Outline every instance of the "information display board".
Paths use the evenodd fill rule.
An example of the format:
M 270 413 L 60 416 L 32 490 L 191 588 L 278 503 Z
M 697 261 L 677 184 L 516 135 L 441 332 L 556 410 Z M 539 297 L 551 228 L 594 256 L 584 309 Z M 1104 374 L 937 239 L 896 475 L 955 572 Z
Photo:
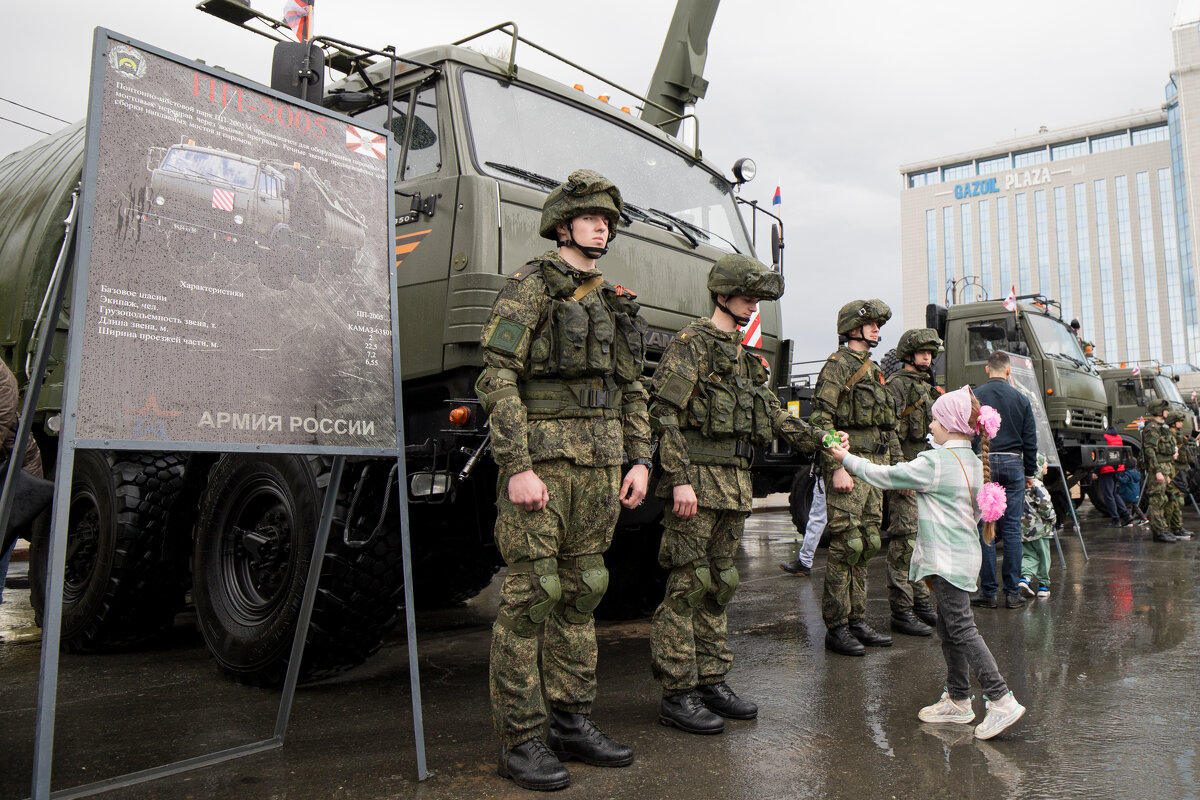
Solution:
M 1045 455 L 1050 465 L 1061 468 L 1061 462 L 1055 444 L 1042 397 L 1042 391 L 1031 361 L 1028 357 L 1007 353 L 1010 359 L 1011 371 L 1010 383 L 1029 399 L 1034 413 L 1037 435 L 1039 452 Z
M 388 266 L 393 262 L 388 158 L 383 133 L 352 124 L 317 106 L 284 97 L 249 82 L 111 37 L 105 42 L 101 119 L 89 119 L 89 163 L 94 185 L 85 180 L 83 261 L 86 266 L 76 437 L 80 441 L 130 441 L 175 449 L 216 449 L 229 444 L 345 452 L 397 447 Z

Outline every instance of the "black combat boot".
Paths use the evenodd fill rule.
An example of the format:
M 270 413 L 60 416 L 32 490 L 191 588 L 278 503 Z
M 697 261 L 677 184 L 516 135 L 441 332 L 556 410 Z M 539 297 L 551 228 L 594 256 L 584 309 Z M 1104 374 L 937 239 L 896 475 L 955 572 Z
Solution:
M 798 557 L 796 560 L 789 562 L 781 562 L 779 566 L 784 571 L 790 574 L 805 577 L 811 576 L 811 567 L 804 565 Z
M 723 733 L 724 721 L 706 707 L 697 691 L 693 689 L 687 693 L 663 697 L 660 706 L 660 724 L 667 726 L 672 726 L 689 733 L 706 735 Z
M 852 636 L 864 645 L 876 647 L 887 647 L 891 646 L 893 642 L 890 636 L 875 631 L 866 624 L 865 620 L 861 619 L 855 620 L 849 620 L 849 631 Z
M 548 746 L 561 761 L 576 759 L 595 766 L 610 767 L 623 767 L 632 763 L 634 756 L 632 748 L 615 742 L 596 726 L 589 716 L 551 708 L 549 732 L 547 739 Z
M 862 643 L 852 636 L 846 624 L 842 624 L 829 629 L 825 638 L 825 649 L 839 654 L 849 656 L 865 656 L 865 648 Z
M 757 718 L 758 708 L 756 704 L 738 697 L 724 681 L 715 684 L 699 686 L 696 691 L 702 701 L 707 708 L 720 716 L 733 719 L 746 720 Z
M 565 788 L 570 784 L 570 776 L 567 770 L 546 745 L 540 737 L 535 737 L 511 748 L 501 746 L 497 773 L 504 778 L 510 778 L 519 786 L 526 789 L 547 791 Z
M 907 609 L 899 612 L 893 612 L 891 618 L 891 629 L 895 632 L 915 636 L 930 636 L 934 629 L 917 617 L 913 609 Z
M 1179 540 L 1170 532 L 1165 530 L 1151 535 L 1154 542 L 1164 542 L 1171 543 L 1176 542 Z
M 1171 532 L 1174 537 L 1178 540 L 1189 540 L 1194 537 L 1194 533 L 1182 527 Z
M 931 627 L 936 627 L 937 615 L 935 607 L 929 604 L 915 603 L 912 609 L 917 618 Z

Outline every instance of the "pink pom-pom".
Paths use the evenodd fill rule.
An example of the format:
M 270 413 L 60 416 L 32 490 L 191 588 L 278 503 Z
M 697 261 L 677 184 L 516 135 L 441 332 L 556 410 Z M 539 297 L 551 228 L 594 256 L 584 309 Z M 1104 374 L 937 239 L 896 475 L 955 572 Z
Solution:
M 987 435 L 989 439 L 995 438 L 998 432 L 1001 422 L 1001 416 L 995 408 L 987 405 L 981 405 L 978 416 L 978 422 L 977 431 L 981 428 Z
M 980 509 L 982 519 L 986 522 L 995 522 L 1003 516 L 1007 505 L 1006 492 L 1003 486 L 995 482 L 983 484 L 977 495 L 977 502 Z

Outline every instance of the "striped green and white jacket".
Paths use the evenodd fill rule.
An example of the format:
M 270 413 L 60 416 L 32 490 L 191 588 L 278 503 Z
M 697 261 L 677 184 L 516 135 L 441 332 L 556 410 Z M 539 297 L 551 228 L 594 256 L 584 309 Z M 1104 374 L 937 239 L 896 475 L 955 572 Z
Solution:
M 848 472 L 874 486 L 890 490 L 915 489 L 918 509 L 918 531 L 910 566 L 910 580 L 917 581 L 936 574 L 956 587 L 969 592 L 975 592 L 982 559 L 977 524 L 980 517 L 973 498 L 982 486 L 982 464 L 968 441 L 951 440 L 942 448 L 923 451 L 911 461 L 891 466 L 878 465 L 851 454 L 847 455 L 843 463 Z

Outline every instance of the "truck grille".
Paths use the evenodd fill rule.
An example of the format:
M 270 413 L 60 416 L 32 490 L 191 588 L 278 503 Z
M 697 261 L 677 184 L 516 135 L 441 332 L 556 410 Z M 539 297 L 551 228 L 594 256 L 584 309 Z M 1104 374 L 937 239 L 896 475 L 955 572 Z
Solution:
M 1103 413 L 1099 411 L 1076 408 L 1071 408 L 1071 427 L 1077 429 L 1101 432 L 1105 430 L 1103 423 Z

